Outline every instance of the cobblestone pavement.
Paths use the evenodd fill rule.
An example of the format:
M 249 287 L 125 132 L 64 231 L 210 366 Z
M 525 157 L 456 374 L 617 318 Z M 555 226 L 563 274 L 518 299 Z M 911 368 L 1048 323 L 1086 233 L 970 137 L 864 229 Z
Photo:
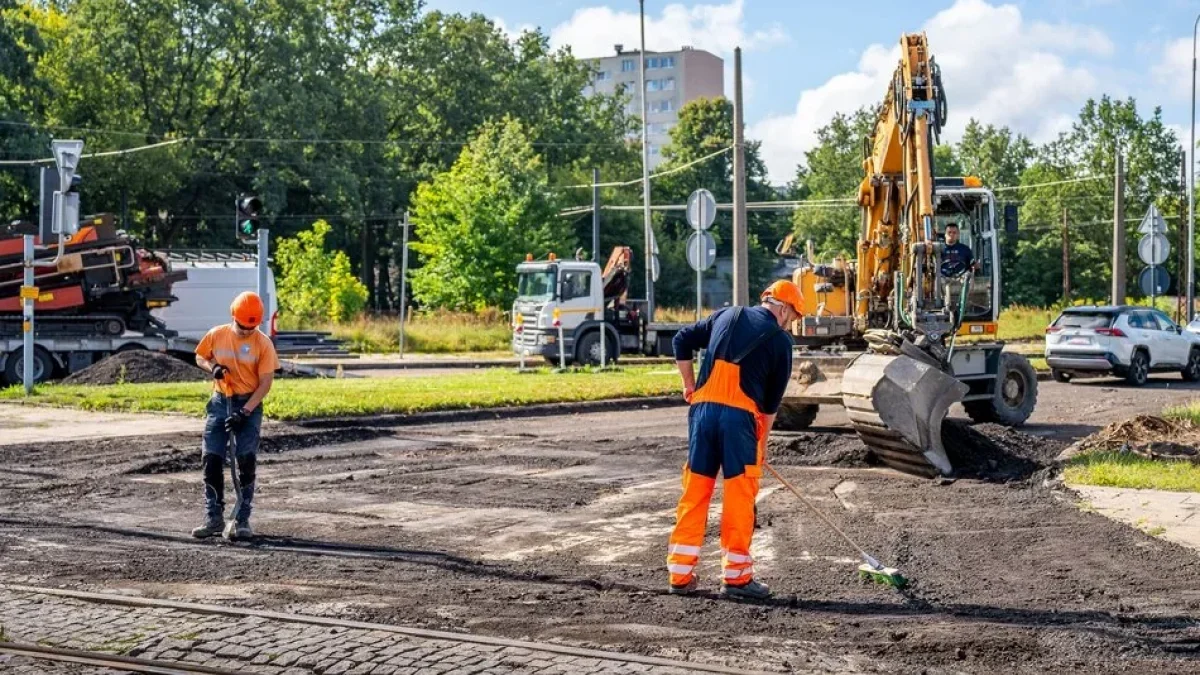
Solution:
M 684 675 L 689 669 L 662 667 L 621 660 L 577 657 L 529 648 L 425 638 L 388 631 L 324 626 L 255 617 L 231 617 L 159 607 L 133 607 L 105 604 L 54 596 L 0 589 L 0 624 L 7 641 L 192 663 L 249 673 L 300 675 L 315 673 L 330 675 L 397 675 L 413 673 L 513 673 L 580 674 L 655 673 Z M 21 673 L 60 672 L 107 673 L 104 669 L 59 669 L 27 659 L 0 655 L 0 671 Z

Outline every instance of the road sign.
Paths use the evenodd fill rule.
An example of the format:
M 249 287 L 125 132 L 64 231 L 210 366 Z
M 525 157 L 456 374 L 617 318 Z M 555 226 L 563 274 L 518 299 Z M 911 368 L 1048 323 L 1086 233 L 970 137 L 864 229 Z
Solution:
M 716 204 L 713 195 L 707 189 L 696 189 L 688 198 L 686 211 L 688 223 L 696 230 L 708 230 L 714 222 L 716 214 Z
M 704 231 L 691 233 L 687 241 L 686 247 L 688 264 L 695 270 L 702 271 L 709 269 L 715 261 L 716 253 L 716 245 L 712 235 Z
M 1152 203 L 1140 224 L 1138 231 L 1143 234 L 1158 233 L 1166 233 L 1166 227 L 1165 221 L 1155 205 Z
M 1139 288 L 1144 295 L 1151 296 L 1156 296 L 1164 294 L 1169 287 L 1170 283 L 1170 276 L 1165 268 L 1161 267 L 1144 268 L 1139 274 L 1138 281 Z
M 1163 234 L 1156 232 L 1145 234 L 1140 240 L 1138 246 L 1138 252 L 1141 259 L 1145 264 L 1153 266 L 1162 265 L 1168 258 L 1171 248 L 1167 237 Z

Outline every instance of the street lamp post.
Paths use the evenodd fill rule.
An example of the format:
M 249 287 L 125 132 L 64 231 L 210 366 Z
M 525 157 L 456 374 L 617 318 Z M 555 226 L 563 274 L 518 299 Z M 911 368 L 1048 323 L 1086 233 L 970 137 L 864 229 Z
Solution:
M 653 321 L 655 308 L 654 295 L 653 264 L 654 258 L 651 213 L 651 198 L 649 178 L 648 113 L 645 76 L 646 54 L 644 8 L 646 0 L 639 0 L 640 34 L 639 96 L 641 101 L 642 135 L 642 170 L 645 262 L 646 308 L 647 321 Z
M 1188 234 L 1187 269 L 1186 280 L 1187 286 L 1186 295 L 1187 309 L 1185 314 L 1189 323 L 1194 317 L 1195 267 L 1195 216 L 1194 212 L 1195 194 L 1195 153 L 1196 143 L 1195 138 L 1196 116 L 1196 80 L 1197 60 L 1196 55 L 1197 35 L 1200 28 L 1200 15 L 1198 15 L 1194 24 L 1193 41 L 1192 84 L 1190 142 L 1188 154 L 1189 164 L 1187 193 L 1188 201 Z

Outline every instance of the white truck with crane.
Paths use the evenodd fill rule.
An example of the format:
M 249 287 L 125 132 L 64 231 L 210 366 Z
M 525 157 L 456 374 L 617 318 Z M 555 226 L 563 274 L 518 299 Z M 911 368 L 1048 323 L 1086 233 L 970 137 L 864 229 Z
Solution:
M 628 299 L 628 287 L 631 276 L 632 248 L 616 247 L 602 271 L 597 262 L 586 260 L 560 260 L 552 252 L 546 259 L 534 260 L 531 254 L 518 268 L 518 295 L 512 307 L 513 353 L 529 357 L 541 357 L 555 366 L 561 362 L 593 365 L 614 362 L 624 355 L 671 356 L 673 336 L 687 323 L 653 323 L 648 321 L 645 301 Z

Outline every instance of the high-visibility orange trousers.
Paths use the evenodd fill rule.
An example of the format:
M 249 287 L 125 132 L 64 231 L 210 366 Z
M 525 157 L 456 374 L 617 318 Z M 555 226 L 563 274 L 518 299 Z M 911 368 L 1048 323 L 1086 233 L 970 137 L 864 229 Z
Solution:
M 754 510 L 762 469 L 763 448 L 760 439 L 764 437 L 757 416 L 747 411 L 717 403 L 703 402 L 693 406 L 689 412 L 689 458 L 683 472 L 683 494 L 677 506 L 677 522 L 669 541 L 667 561 L 671 585 L 685 585 L 692 580 L 704 540 L 709 507 L 718 472 L 724 475 L 720 538 L 723 555 L 723 582 L 737 587 L 753 580 L 753 561 L 750 551 L 755 519 Z

